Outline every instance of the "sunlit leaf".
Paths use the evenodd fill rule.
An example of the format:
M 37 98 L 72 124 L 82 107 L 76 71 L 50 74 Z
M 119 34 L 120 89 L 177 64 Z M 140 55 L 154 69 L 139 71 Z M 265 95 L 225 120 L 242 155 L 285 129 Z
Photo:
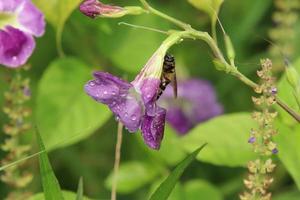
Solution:
M 64 199 L 61 191 L 59 183 L 53 171 L 44 145 L 41 137 L 38 131 L 37 132 L 37 141 L 41 152 L 42 151 L 43 151 L 39 156 L 40 171 L 43 188 L 45 200 L 62 200 Z
M 298 112 L 299 112 L 298 105 L 295 98 L 294 94 L 294 91 L 290 84 L 289 84 L 285 75 L 280 79 L 280 80 L 278 84 L 278 94 L 281 99 L 291 108 Z M 279 107 L 277 107 L 278 113 L 279 111 L 281 121 L 287 125 L 291 126 L 297 124 L 297 121 L 290 116 L 286 111 Z M 300 75 L 300 57 L 293 65 L 295 68 L 299 73 Z
M 294 127 L 289 127 L 282 123 L 276 123 L 276 128 L 278 128 L 278 134 L 274 137 L 276 142 L 278 145 L 278 151 L 279 149 L 278 155 L 280 159 L 294 180 L 299 190 L 300 188 L 300 172 L 299 168 L 300 164 L 300 148 L 299 144 L 300 138 L 300 125 L 298 125 Z
M 79 182 L 77 192 L 76 200 L 83 200 L 83 181 L 82 176 L 79 180 Z
M 64 199 L 65 200 L 75 200 L 77 196 L 76 196 L 77 194 L 73 192 L 69 191 L 62 191 L 62 192 Z M 43 193 L 39 193 L 37 194 L 36 194 L 29 198 L 29 200 L 47 200 L 44 197 Z M 83 200 L 91 200 L 91 199 L 87 197 L 83 197 Z
M 150 199 L 151 200 L 167 200 L 170 194 L 174 188 L 179 179 L 185 170 L 191 163 L 196 157 L 200 151 L 204 148 L 206 144 L 204 144 L 193 152 L 181 162 L 180 162 L 167 178 L 160 185 L 151 196 Z
M 61 41 L 61 36 L 64 25 L 66 21 L 71 14 L 78 6 L 81 1 L 82 0 L 33 0 L 34 4 L 44 13 L 47 20 L 56 30 L 57 34 L 58 45 L 60 46 Z
M 138 162 L 136 161 L 131 161 L 133 162 L 122 163 L 119 170 L 117 180 L 117 191 L 121 193 L 130 193 L 150 182 L 159 174 L 159 170 L 156 166 L 149 163 Z M 112 185 L 113 176 L 112 172 L 107 179 L 106 181 L 106 185 L 107 189 L 111 189 Z
M 79 60 L 72 58 L 57 59 L 48 67 L 39 83 L 37 100 L 36 103 L 36 122 L 40 129 L 41 134 L 47 148 L 55 148 L 68 145 L 86 138 L 107 121 L 111 114 L 107 107 L 101 104 L 96 102 L 85 93 L 83 88 L 88 80 L 92 79 L 92 70 Z
M 205 148 L 201 154 L 197 159 L 210 163 L 218 165 L 223 165 L 232 167 L 237 166 L 246 166 L 247 162 L 255 157 L 251 146 L 247 142 L 249 137 L 249 133 L 251 128 L 256 127 L 256 123 L 251 117 L 251 113 L 235 113 L 233 114 L 229 114 L 217 117 L 207 122 L 200 124 L 189 132 L 184 138 L 183 136 L 181 143 L 184 148 L 190 152 L 196 147 L 205 142 L 208 142 L 207 148 Z
M 207 200 L 205 199 L 214 200 L 223 200 L 222 195 L 218 188 L 214 186 L 208 182 L 201 180 L 192 180 L 185 183 L 184 188 L 185 195 L 186 199 L 191 200 Z

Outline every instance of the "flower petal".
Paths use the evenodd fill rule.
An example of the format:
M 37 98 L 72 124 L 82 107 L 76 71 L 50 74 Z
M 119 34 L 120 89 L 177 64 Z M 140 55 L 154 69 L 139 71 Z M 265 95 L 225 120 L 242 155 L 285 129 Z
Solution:
M 26 30 L 26 32 L 38 37 L 43 35 L 44 34 L 45 26 L 45 21 L 44 16 L 41 12 L 41 11 L 36 8 L 36 7 L 31 1 L 25 0 L 20 11 L 18 16 L 18 20 L 22 27 L 19 28 Z
M 121 12 L 123 9 L 122 7 L 109 5 L 104 4 L 97 0 L 85 0 L 80 6 L 80 11 L 85 15 L 89 17 L 94 18 L 98 16 L 105 15 L 112 15 L 115 13 Z
M 135 90 L 131 84 L 119 78 L 108 73 L 102 72 L 95 72 L 94 75 L 95 79 L 88 82 L 85 86 L 85 90 L 87 94 L 96 100 L 109 106 L 112 111 L 119 119 L 130 132 L 136 132 L 140 126 L 142 116 L 144 115 L 144 108 L 138 94 L 137 95 Z
M 105 104 L 110 104 L 114 101 L 120 100 L 120 98 L 125 98 L 128 93 L 129 89 L 133 86 L 131 84 L 117 77 L 105 72 L 95 72 L 94 74 L 95 80 L 92 80 L 88 82 L 85 86 L 85 90 L 87 94 L 94 98 L 95 100 Z
M 0 64 L 5 65 L 9 67 L 17 67 L 22 65 L 26 63 L 27 59 L 29 58 L 32 53 L 34 48 L 35 48 L 35 42 L 32 36 L 29 35 L 21 31 L 10 26 L 7 26 L 4 30 L 0 30 Z
M 155 116 L 153 116 L 145 115 L 141 125 L 142 134 L 145 142 L 149 147 L 155 149 L 159 149 L 160 147 L 161 142 L 163 138 L 164 132 L 165 119 L 166 115 L 166 110 L 160 107 L 157 107 L 156 111 Z
M 0 12 L 8 12 L 6 13 L 14 12 L 18 7 L 24 0 L 1 0 L 0 3 Z
M 196 79 L 189 79 L 191 80 L 179 81 L 178 84 L 178 98 L 174 100 L 172 88 L 168 86 L 159 100 L 159 104 L 167 108 L 167 121 L 176 129 L 178 133 L 182 134 L 186 133 L 193 127 L 199 123 L 207 120 L 215 116 L 219 115 L 223 112 L 223 108 L 217 101 L 216 95 L 214 89 L 210 83 L 204 80 Z
M 171 124 L 171 126 L 175 128 L 179 134 L 184 134 L 188 132 L 193 126 L 193 124 L 191 120 L 187 118 L 187 117 L 181 108 L 179 107 L 174 106 L 172 109 L 167 110 L 167 114 L 166 117 L 167 121 Z
M 128 130 L 130 132 L 136 132 L 139 128 L 144 114 L 143 107 L 142 103 L 138 101 L 134 98 L 129 95 L 125 98 L 122 98 L 122 99 L 118 101 L 114 101 L 113 103 L 109 104 L 109 106 L 112 111 Z

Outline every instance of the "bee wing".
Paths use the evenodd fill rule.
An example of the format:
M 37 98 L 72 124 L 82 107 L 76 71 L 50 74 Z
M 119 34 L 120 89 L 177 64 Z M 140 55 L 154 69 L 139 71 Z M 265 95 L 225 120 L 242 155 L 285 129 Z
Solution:
M 176 74 L 174 71 L 174 73 L 171 80 L 171 84 L 173 88 L 174 99 L 175 98 L 177 98 L 177 81 Z

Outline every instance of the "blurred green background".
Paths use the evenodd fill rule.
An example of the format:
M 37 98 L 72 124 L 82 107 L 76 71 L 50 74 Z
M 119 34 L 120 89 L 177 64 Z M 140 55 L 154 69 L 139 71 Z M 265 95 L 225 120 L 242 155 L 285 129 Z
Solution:
M 165 35 L 145 30 L 135 29 L 117 23 L 123 22 L 152 27 L 163 30 L 176 29 L 173 25 L 153 15 L 128 16 L 116 19 L 91 19 L 81 14 L 77 8 L 79 1 L 61 1 L 54 12 L 50 4 L 36 0 L 35 3 L 45 12 L 48 22 L 45 35 L 37 40 L 37 46 L 33 55 L 29 61 L 32 67 L 27 74 L 31 79 L 32 99 L 29 103 L 33 110 L 32 122 L 39 128 L 46 147 L 53 149 L 49 155 L 54 172 L 64 190 L 76 191 L 79 178 L 83 176 L 85 196 L 95 199 L 110 199 L 110 174 L 113 167 L 117 125 L 115 119 L 106 107 L 95 102 L 84 93 L 83 85 L 92 78 L 91 74 L 93 70 L 107 71 L 131 81 L 164 39 Z M 186 136 L 178 137 L 173 129 L 167 126 L 161 150 L 157 152 L 147 148 L 141 139 L 140 133 L 132 134 L 125 132 L 122 150 L 119 188 L 119 200 L 146 199 L 158 184 L 186 155 L 204 142 L 209 142 L 208 148 L 199 154 L 199 159 L 190 166 L 184 174 L 169 199 L 173 200 L 224 199 L 238 199 L 238 194 L 243 191 L 243 180 L 247 173 L 245 166 L 248 160 L 254 158 L 247 140 L 250 128 L 256 124 L 250 119 L 250 113 L 254 108 L 251 100 L 252 90 L 233 77 L 222 72 L 216 71 L 212 63 L 212 54 L 205 42 L 186 40 L 179 45 L 175 45 L 170 51 L 176 58 L 177 76 L 183 78 L 194 77 L 209 80 L 215 87 L 219 102 L 224 106 L 225 115 L 199 125 Z M 219 17 L 227 33 L 231 37 L 237 56 L 236 63 L 240 71 L 257 82 L 256 72 L 261 58 L 272 57 L 269 53 L 272 45 L 264 39 L 269 39 L 269 32 L 275 25 L 272 16 L 276 9 L 271 0 L 225 0 L 220 11 Z M 275 181 L 271 188 L 275 200 L 285 200 L 300 199 L 300 169 L 300 129 L 289 116 L 281 114 L 277 124 L 281 134 L 276 139 L 279 146 L 279 157 L 274 157 L 278 164 L 274 177 Z M 186 1 L 164 0 L 165 1 L 153 0 L 149 2 L 161 11 L 189 23 L 196 29 L 210 32 L 210 19 L 205 13 L 198 10 Z M 35 194 L 42 191 L 38 170 L 37 159 L 30 159 L 26 167 L 32 168 L 34 180 L 30 187 Z M 289 44 L 295 48 L 291 61 L 295 63 L 300 53 L 300 24 L 299 19 L 293 28 L 296 36 Z M 2 94 L 8 88 L 5 77 L 13 74 L 13 71 L 0 67 L 0 90 Z M 24 136 L 24 141 L 32 144 L 32 154 L 38 150 L 32 131 Z M 56 32 L 62 30 L 61 43 L 65 56 L 59 57 L 56 42 Z M 119 1 L 104 2 L 123 6 L 140 4 L 137 0 Z M 289 90 L 284 78 L 281 79 L 282 72 L 279 67 L 276 73 L 282 90 Z M 290 105 L 296 106 L 289 94 L 279 93 Z M 8 190 L 7 186 L 0 184 L 0 199 L 4 198 Z M 223 43 L 222 32 L 218 27 L 218 37 L 221 48 Z M 0 124 L 6 124 L 6 117 L 0 113 Z M 276 65 L 280 66 L 284 59 L 276 57 Z M 3 104 L 3 97 L 0 95 L 0 103 Z M 5 137 L 0 135 L 1 142 Z M 296 67 L 300 69 L 299 61 Z M 0 156 L 6 155 L 3 151 Z

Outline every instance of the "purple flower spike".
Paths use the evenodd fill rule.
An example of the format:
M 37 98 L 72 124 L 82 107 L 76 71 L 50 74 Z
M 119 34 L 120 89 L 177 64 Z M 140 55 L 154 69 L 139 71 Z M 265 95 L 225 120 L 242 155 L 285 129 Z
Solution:
M 185 134 L 192 128 L 196 125 L 211 118 L 221 114 L 223 111 L 222 107 L 217 101 L 214 89 L 210 83 L 204 80 L 196 79 L 189 79 L 191 80 L 179 81 L 178 84 L 178 95 L 177 99 L 174 99 L 173 94 L 173 90 L 171 87 L 167 87 L 167 88 L 159 100 L 159 104 L 167 109 L 167 120 L 176 131 L 180 134 Z
M 86 0 L 84 1 L 83 1 L 79 8 L 81 12 L 85 15 L 89 17 L 94 18 L 98 16 L 102 16 L 111 17 L 115 16 L 117 17 L 119 12 L 123 11 L 123 8 L 118 6 L 107 5 L 102 3 L 97 0 Z
M 32 4 L 30 0 L 14 0 L 12 1 L 0 1 L 0 13 L 1 17 L 0 28 L 0 64 L 9 67 L 18 67 L 26 63 L 26 62 L 31 55 L 35 47 L 35 42 L 33 36 L 39 37 L 43 35 L 45 27 L 45 22 L 43 14 Z

